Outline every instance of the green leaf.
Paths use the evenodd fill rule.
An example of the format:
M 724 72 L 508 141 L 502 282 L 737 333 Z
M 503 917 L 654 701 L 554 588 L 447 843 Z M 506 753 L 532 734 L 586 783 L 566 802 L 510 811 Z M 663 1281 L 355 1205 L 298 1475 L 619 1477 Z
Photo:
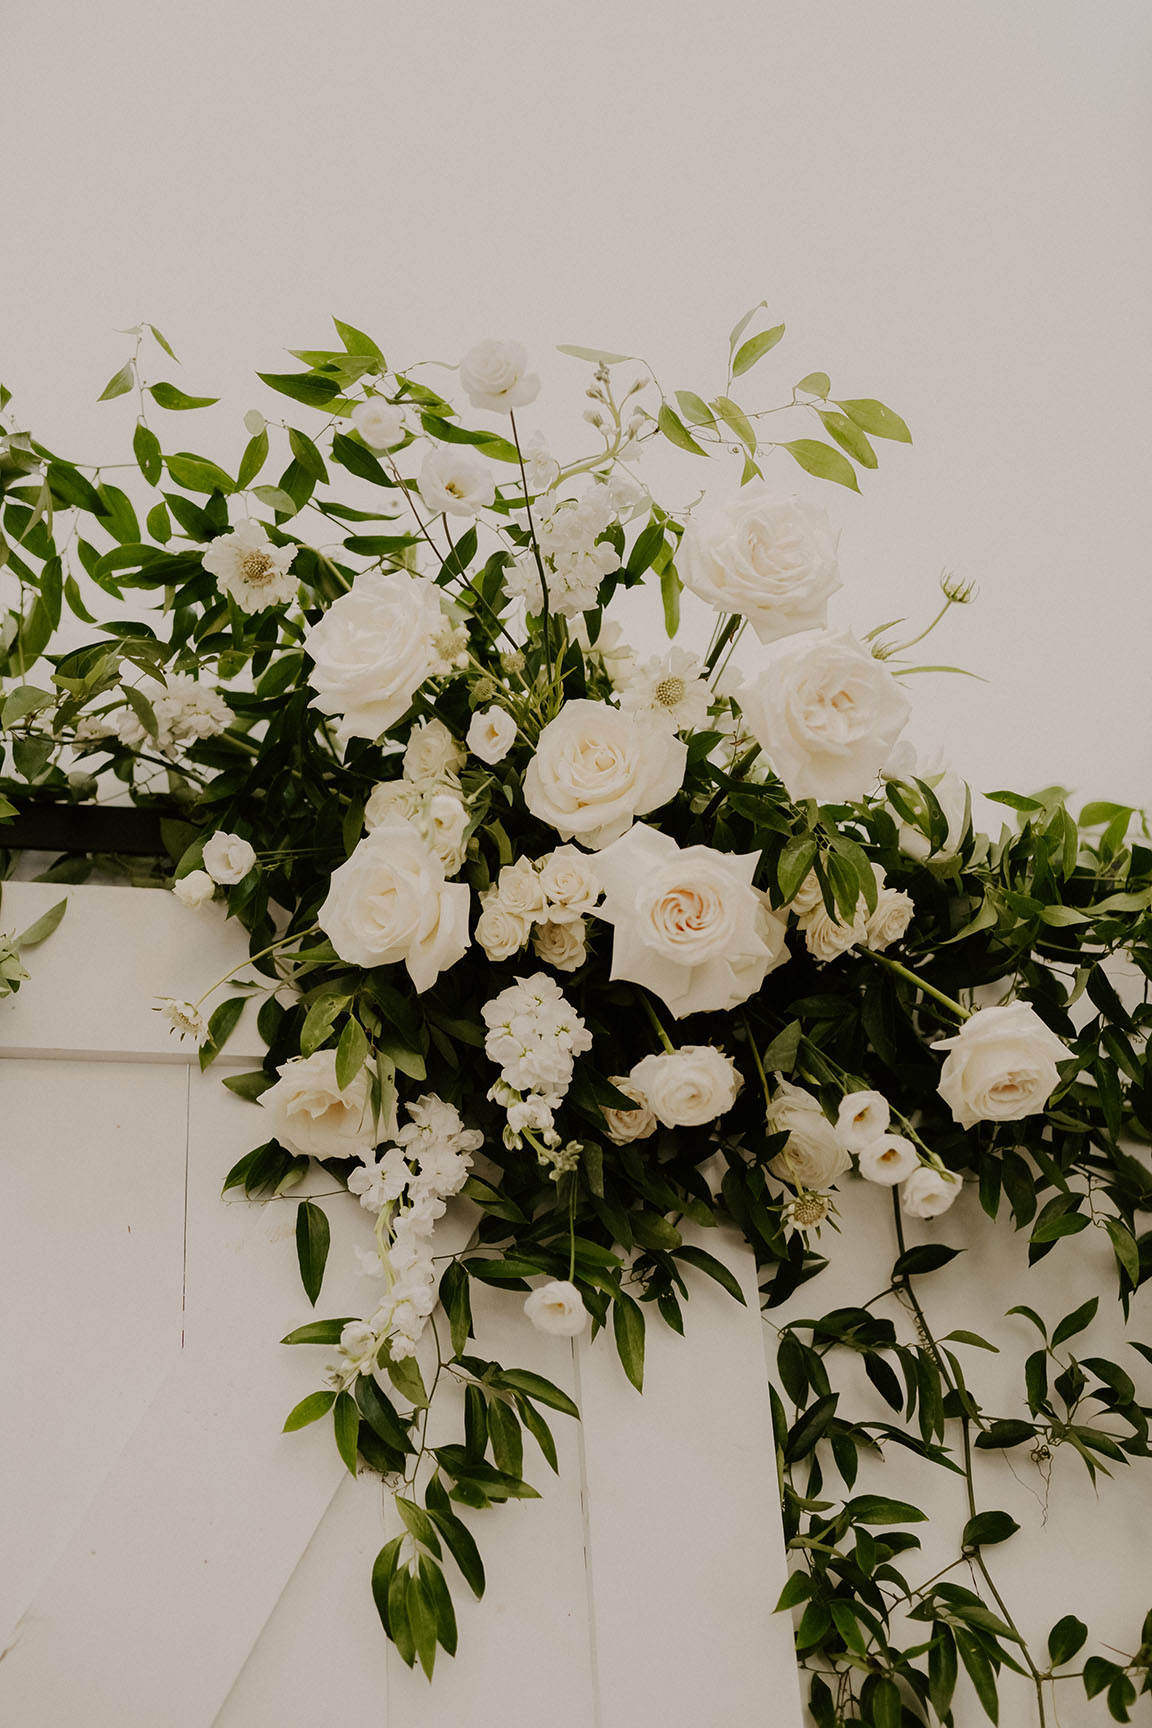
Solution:
M 667 403 L 663 401 L 657 416 L 657 425 L 662 434 L 672 443 L 678 447 L 701 456 L 709 455 L 691 435 L 683 423 Z
M 714 417 L 711 410 L 699 395 L 689 390 L 676 390 L 675 395 L 681 414 L 687 423 L 704 425 L 710 427 L 714 424 Z
M 678 631 L 680 620 L 680 597 L 683 586 L 673 562 L 669 560 L 660 573 L 660 584 L 666 635 L 670 638 L 674 637 Z
M 904 421 L 890 409 L 875 399 L 838 400 L 837 404 L 864 432 L 883 438 L 910 443 L 912 442 L 910 431 Z
M 775 1613 L 783 1612 L 810 1598 L 815 1587 L 813 1579 L 807 1572 L 801 1570 L 791 1574 L 781 1592 L 774 1609 Z
M 148 533 L 156 540 L 163 544 L 171 538 L 171 522 L 167 507 L 162 500 L 150 509 L 146 518 L 146 525 Z
M 337 1088 L 342 1091 L 352 1084 L 367 1063 L 369 1055 L 368 1040 L 362 1028 L 355 1019 L 350 1018 L 342 1031 L 336 1052 L 335 1075 Z
M 965 1549 L 974 1549 L 1005 1541 L 1019 1530 L 1019 1524 L 1004 1511 L 987 1511 L 975 1515 L 966 1522 L 960 1542 Z
M 627 574 L 630 578 L 637 579 L 651 566 L 663 547 L 665 534 L 664 523 L 651 520 L 639 534 L 628 557 L 626 565 Z
M 904 1277 L 929 1273 L 946 1265 L 964 1251 L 953 1249 L 943 1244 L 931 1243 L 915 1246 L 899 1256 L 893 1268 L 893 1277 Z
M 744 444 L 751 455 L 755 454 L 757 446 L 756 432 L 747 416 L 737 403 L 725 396 L 719 396 L 712 401 L 712 406 L 724 422 Z
M 1112 1243 L 1117 1262 L 1135 1288 L 1140 1280 L 1140 1255 L 1137 1243 L 1126 1227 L 1116 1219 L 1106 1217 L 1104 1221 L 1106 1230 Z
M 1088 1698 L 1094 1697 L 1112 1682 L 1122 1671 L 1117 1665 L 1101 1657 L 1093 1656 L 1086 1660 L 1083 1672 L 1084 1687 Z
M 11 728 L 20 720 L 40 710 L 54 706 L 57 700 L 57 694 L 32 685 L 21 685 L 12 691 L 4 702 L 2 724 L 4 728 Z
M 281 1339 L 281 1343 L 288 1345 L 307 1344 L 333 1345 L 338 1343 L 344 1327 L 352 1322 L 355 1316 L 310 1322 L 292 1332 Z
M 132 364 L 128 362 L 111 378 L 97 400 L 101 401 L 113 398 L 131 391 L 134 385 L 134 376 Z
M 289 444 L 293 455 L 305 472 L 317 481 L 327 483 L 328 474 L 320 452 L 313 441 L 297 429 L 289 428 Z
M 804 470 L 819 478 L 835 482 L 858 492 L 859 488 L 854 469 L 845 456 L 830 446 L 816 440 L 800 439 L 783 443 L 780 447 L 787 450 Z
M 1083 1646 L 1088 1636 L 1088 1627 L 1073 1614 L 1068 1614 L 1056 1622 L 1048 1636 L 1048 1652 L 1052 1666 L 1058 1666 L 1071 1660 Z
M 289 493 L 279 486 L 267 485 L 251 486 L 252 495 L 268 508 L 287 517 L 297 514 L 300 507 Z
M 494 1382 L 498 1386 L 517 1390 L 534 1400 L 578 1420 L 579 1416 L 578 1407 L 568 1395 L 543 1376 L 531 1371 L 518 1369 L 500 1370 Z
M 510 1405 L 498 1398 L 493 1398 L 488 1406 L 488 1425 L 493 1457 L 497 1468 L 516 1478 L 521 1478 L 523 1467 L 523 1444 L 519 1422 Z
M 763 1064 L 767 1073 L 790 1074 L 795 1066 L 802 1037 L 802 1023 L 798 1020 L 793 1020 L 774 1038 L 762 1055 Z
M 401 1495 L 396 1495 L 395 1503 L 400 1515 L 411 1534 L 437 1558 L 441 1556 L 441 1548 L 434 1524 L 429 1514 L 413 1501 Z
M 940 1342 L 953 1341 L 960 1341 L 993 1353 L 999 1353 L 999 1348 L 977 1334 L 963 1329 L 956 1329 L 943 1336 Z
M 803 1412 L 789 1432 L 784 1449 L 785 1462 L 795 1463 L 811 1453 L 834 1417 L 839 1399 L 839 1393 L 830 1393 L 818 1399 Z
M 784 336 L 786 326 L 782 323 L 746 341 L 733 355 L 731 371 L 734 377 L 741 376 L 755 365 L 761 357 L 777 345 Z
M 738 1281 L 732 1272 L 715 1257 L 703 1249 L 690 1245 L 677 1247 L 673 1252 L 673 1258 L 691 1265 L 713 1279 L 741 1304 L 746 1306 L 746 1299 Z
M 763 300 L 754 306 L 739 320 L 730 333 L 729 339 L 730 347 L 730 354 L 734 354 L 742 334 L 757 312 L 768 305 L 767 300 Z
M 871 469 L 878 467 L 878 460 L 866 435 L 856 424 L 845 416 L 834 412 L 817 410 L 818 416 L 826 432 L 838 445 L 863 466 Z
M 67 897 L 54 905 L 37 919 L 18 936 L 12 939 L 14 946 L 19 950 L 36 946 L 45 940 L 57 928 L 63 917 L 67 908 Z
M 885 1677 L 879 1679 L 871 1695 L 870 1706 L 873 1728 L 901 1728 L 903 1713 L 900 1692 L 894 1681 Z
M 361 1414 L 370 1428 L 386 1445 L 403 1454 L 411 1453 L 412 1446 L 407 1427 L 373 1376 L 361 1374 L 356 1381 L 354 1394 Z
M 1036 1432 L 1033 1426 L 1023 1421 L 1004 1419 L 991 1422 L 987 1430 L 976 1437 L 975 1445 L 982 1449 L 1001 1449 L 1008 1448 L 1035 1440 Z
M 521 1417 L 525 1426 L 535 1439 L 552 1471 L 558 1474 L 559 1470 L 555 1444 L 551 1431 L 543 1417 L 527 1399 L 523 1398 L 519 1405 Z
M 795 385 L 795 390 L 827 399 L 830 391 L 830 379 L 827 373 L 819 371 L 808 374 Z
M 321 1289 L 330 1243 L 330 1227 L 325 1212 L 310 1200 L 305 1199 L 300 1202 L 297 1210 L 295 1231 L 298 1260 L 302 1284 L 310 1302 L 314 1306 Z
M 386 1634 L 392 1637 L 388 1612 L 388 1599 L 391 1582 L 396 1570 L 404 1540 L 404 1536 L 397 1536 L 383 1547 L 376 1558 L 371 1575 L 371 1587 L 376 1607 Z
M 415 1407 L 426 1408 L 429 1400 L 419 1368 L 414 1358 L 402 1358 L 395 1361 L 386 1350 L 384 1365 L 391 1381 L 399 1393 Z
M 208 1022 L 208 1036 L 200 1051 L 200 1066 L 202 1071 L 211 1063 L 224 1047 L 239 1021 L 246 1003 L 247 997 L 239 996 L 226 1000 L 215 1009 Z
M 153 337 L 160 347 L 178 364 L 180 363 L 168 341 L 154 324 L 145 325 L 150 330 Z
M 275 1077 L 261 1070 L 256 1070 L 237 1075 L 223 1076 L 223 1085 L 240 1097 L 252 1102 L 256 1101 L 262 1093 L 275 1083 Z
M 250 439 L 245 448 L 240 464 L 236 483 L 240 489 L 246 489 L 262 469 L 269 453 L 269 442 L 267 430 L 263 429 Z
M 612 1304 L 613 1329 L 616 1347 L 627 1377 L 639 1392 L 643 1386 L 645 1329 L 644 1316 L 637 1303 L 625 1293 L 621 1293 Z
M 398 1653 L 407 1666 L 413 1667 L 416 1659 L 416 1648 L 409 1617 L 408 1598 L 411 1577 L 406 1567 L 400 1566 L 393 1573 L 388 1584 L 387 1609 L 389 1631 Z
M 337 1394 L 333 1410 L 334 1431 L 338 1451 L 351 1475 L 356 1476 L 357 1440 L 359 1428 L 359 1412 L 354 1398 L 346 1390 Z
M 362 331 L 350 324 L 334 317 L 333 322 L 338 334 L 348 353 L 360 356 L 370 356 L 385 365 L 385 357 L 377 344 Z
M 1081 1332 L 1090 1324 L 1095 1317 L 1099 1304 L 1099 1297 L 1093 1297 L 1068 1314 L 1060 1321 L 1052 1335 L 1051 1344 L 1054 1348 Z
M 219 491 L 227 495 L 237 490 L 235 484 L 225 472 L 212 461 L 188 452 L 180 452 L 166 457 L 166 466 L 173 481 L 186 490 L 205 493 Z
M 615 352 L 574 345 L 557 345 L 557 352 L 596 364 L 610 365 L 622 363 L 633 357 Z
M 791 902 L 812 869 L 817 854 L 817 842 L 810 834 L 792 836 L 784 845 L 777 864 L 777 882 L 782 906 Z
M 998 1723 L 998 1699 L 995 1674 L 982 1646 L 970 1633 L 955 1629 L 954 1634 L 959 1654 L 985 1713 L 993 1723 Z
M 149 392 L 160 407 L 172 411 L 184 411 L 213 405 L 221 399 L 207 397 L 191 396 L 169 383 L 161 382 L 147 387 Z
M 938 1621 L 934 1626 L 929 1649 L 929 1696 L 934 1712 L 943 1721 L 947 1717 L 958 1674 L 958 1667 L 955 1641 L 951 1629 Z
M 257 376 L 272 389 L 308 406 L 321 407 L 340 394 L 340 386 L 330 379 L 317 376 L 311 373 L 291 374 L 267 373 L 258 372 Z
M 320 1419 L 332 1408 L 336 1397 L 335 1391 L 325 1390 L 312 1393 L 296 1405 L 285 1420 L 282 1432 L 295 1431 Z
M 479 1552 L 470 1531 L 446 1506 L 434 1508 L 428 1504 L 428 1515 L 440 1534 L 466 1582 L 477 1599 L 482 1598 L 485 1588 L 485 1573 Z
M 846 1502 L 844 1509 L 851 1523 L 878 1525 L 909 1523 L 926 1521 L 927 1514 L 908 1503 L 875 1495 L 860 1495 Z

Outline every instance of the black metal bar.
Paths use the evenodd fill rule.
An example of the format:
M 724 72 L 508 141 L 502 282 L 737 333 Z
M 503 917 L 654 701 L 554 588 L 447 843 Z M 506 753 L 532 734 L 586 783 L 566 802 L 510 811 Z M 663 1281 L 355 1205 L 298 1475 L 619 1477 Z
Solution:
M 0 848 L 83 854 L 92 853 L 163 856 L 167 853 L 161 834 L 161 815 L 156 811 L 131 807 L 121 808 L 108 806 L 32 804 L 24 807 L 16 818 L 0 825 Z

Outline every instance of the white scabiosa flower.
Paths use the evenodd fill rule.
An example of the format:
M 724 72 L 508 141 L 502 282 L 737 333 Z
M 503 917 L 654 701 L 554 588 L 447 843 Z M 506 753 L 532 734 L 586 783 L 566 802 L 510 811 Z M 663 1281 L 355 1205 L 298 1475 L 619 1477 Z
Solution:
M 172 891 L 174 895 L 181 904 L 190 909 L 197 909 L 213 899 L 216 885 L 212 877 L 204 870 L 194 870 L 173 882 Z
M 219 590 L 230 596 L 243 611 L 251 613 L 292 600 L 298 584 L 288 572 L 296 554 L 296 546 L 274 546 L 259 523 L 246 519 L 231 533 L 217 536 L 202 557 L 203 567 L 216 577 Z
M 520 342 L 489 339 L 477 344 L 468 351 L 459 363 L 460 380 L 472 407 L 491 412 L 506 412 L 535 401 L 540 389 L 540 377 L 528 371 L 527 352 Z
M 588 1312 L 578 1289 L 569 1281 L 552 1281 L 532 1291 L 525 1301 L 524 1311 L 534 1327 L 540 1331 L 562 1336 L 576 1336 L 584 1331 L 588 1322 Z
M 199 1044 L 207 1034 L 207 1023 L 196 1005 L 186 1001 L 164 998 L 160 1002 L 157 1010 L 169 1024 L 169 1028 L 182 1039 L 187 1036 Z
M 237 835 L 218 831 L 205 843 L 202 854 L 205 871 L 214 883 L 227 886 L 238 884 L 248 873 L 256 862 L 256 853 L 249 841 Z
M 495 493 L 495 477 L 491 465 L 466 449 L 450 445 L 432 447 L 423 461 L 419 476 L 419 494 L 431 512 L 469 517 L 492 505 Z
M 665 656 L 647 661 L 632 673 L 620 696 L 621 708 L 647 713 L 667 722 L 679 731 L 694 731 L 704 728 L 713 692 L 701 674 L 703 666 L 696 656 L 675 646 Z
M 366 445 L 375 450 L 389 449 L 400 442 L 405 432 L 404 414 L 401 408 L 390 403 L 380 396 L 373 395 L 353 409 L 350 418 L 356 430 Z

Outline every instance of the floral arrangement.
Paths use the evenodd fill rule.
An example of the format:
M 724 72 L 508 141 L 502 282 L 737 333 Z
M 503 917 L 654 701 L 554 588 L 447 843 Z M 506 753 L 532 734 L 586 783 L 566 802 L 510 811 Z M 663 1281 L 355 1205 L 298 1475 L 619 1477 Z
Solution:
M 1130 1654 L 1069 1668 L 1089 1633 L 1072 1615 L 1053 1626 L 1046 1656 L 1026 1647 L 984 1554 L 1018 1526 L 974 1499 L 973 1448 L 1066 1448 L 1093 1476 L 1148 1455 L 1148 1414 L 1125 1364 L 1066 1354 L 1090 1313 L 1042 1320 L 1017 1412 L 983 1410 L 950 1343 L 933 1335 L 917 1286 L 957 1252 L 936 1241 L 905 1248 L 902 1220 L 940 1218 L 970 1182 L 989 1216 L 1008 1210 L 1037 1260 L 1089 1228 L 1107 1232 L 1123 1311 L 1151 1272 L 1147 986 L 1117 989 L 1115 958 L 1152 977 L 1152 855 L 1137 811 L 1096 803 L 1072 817 L 1060 792 L 991 794 L 1012 816 L 997 838 L 976 831 L 968 788 L 953 770 L 919 771 L 907 731 L 915 646 L 972 588 L 946 576 L 937 617 L 922 630 L 860 618 L 867 597 L 841 597 L 836 533 L 824 508 L 788 491 L 789 470 L 855 490 L 880 441 L 910 442 L 902 419 L 875 398 L 834 398 L 827 374 L 811 371 L 772 409 L 745 408 L 731 394 L 784 336 L 753 311 L 732 330 L 723 394 L 665 393 L 647 364 L 584 348 L 587 452 L 563 463 L 530 425 L 539 384 L 519 343 L 482 340 L 433 388 L 433 368 L 393 369 L 371 337 L 337 320 L 340 349 L 297 352 L 302 370 L 259 376 L 293 406 L 283 424 L 251 410 L 235 471 L 158 433 L 213 400 L 144 376 L 146 344 L 173 351 L 150 325 L 103 396 L 137 395 L 133 494 L 12 425 L 0 446 L 6 565 L 20 592 L 3 633 L 8 817 L 39 801 L 124 797 L 158 814 L 170 861 L 156 865 L 188 912 L 219 903 L 250 932 L 250 963 L 216 1003 L 168 1000 L 162 1012 L 210 1065 L 254 997 L 267 1055 L 260 1070 L 224 1082 L 255 1105 L 252 1149 L 225 1183 L 255 1198 L 284 1197 L 317 1167 L 363 1207 L 364 1312 L 299 1326 L 284 1342 L 319 1347 L 315 1380 L 284 1426 L 327 1420 L 348 1470 L 375 1469 L 393 1486 L 405 1533 L 383 1547 L 370 1580 L 384 1630 L 410 1665 L 457 1648 L 452 1589 L 485 1582 L 468 1512 L 527 1496 L 524 1434 L 555 1468 L 551 1420 L 579 1415 L 568 1396 L 540 1375 L 487 1360 L 473 1335 L 470 1289 L 498 1285 L 546 1333 L 607 1332 L 638 1389 L 649 1320 L 680 1329 L 694 1276 L 742 1293 L 723 1261 L 685 1240 L 680 1225 L 733 1221 L 756 1252 L 768 1311 L 813 1277 L 856 1179 L 891 1189 L 898 1251 L 887 1292 L 916 1315 L 915 1344 L 866 1303 L 779 1330 L 776 1442 L 800 1656 L 817 1724 L 948 1722 L 961 1669 L 993 1721 L 1002 1667 L 1029 1675 L 1039 1704 L 1071 1675 L 1120 1722 L 1151 1681 L 1152 1614 Z M 974 1585 L 905 1577 L 922 1512 L 902 1500 L 852 1494 L 860 1456 L 887 1438 L 964 1476 L 971 1512 L 960 1557 Z M 730 475 L 683 508 L 659 503 L 640 478 L 653 439 Z M 308 1301 L 320 1299 L 331 1237 L 324 1206 L 298 1199 L 295 1244 Z M 658 589 L 669 647 L 645 658 L 620 625 L 621 597 Z M 837 1361 L 857 1356 L 890 1416 L 849 1420 L 830 1381 Z M 448 1378 L 466 1387 L 460 1441 L 428 1444 L 428 1405 Z M 443 1253 L 436 1225 L 461 1193 L 481 1219 L 465 1249 Z M 712 623 L 675 646 L 684 593 Z M 81 646 L 53 646 L 66 607 L 87 632 Z M 47 876 L 77 881 L 92 862 L 62 857 Z

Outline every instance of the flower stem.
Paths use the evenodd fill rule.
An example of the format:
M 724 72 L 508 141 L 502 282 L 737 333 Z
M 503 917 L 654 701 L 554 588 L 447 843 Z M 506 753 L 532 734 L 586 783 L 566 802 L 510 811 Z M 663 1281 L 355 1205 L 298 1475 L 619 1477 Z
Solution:
M 675 1053 L 676 1047 L 671 1041 L 647 995 L 641 990 L 637 990 L 636 995 L 644 1009 L 666 1053 Z
M 509 415 L 511 429 L 517 453 L 524 495 L 524 500 L 533 554 L 541 584 L 542 594 L 542 627 L 546 668 L 549 686 L 552 681 L 552 662 L 551 658 L 549 590 L 532 515 L 526 471 L 515 419 L 514 411 L 510 410 Z
M 918 989 L 944 1006 L 962 1022 L 970 1019 L 972 1011 L 923 980 L 915 973 L 900 963 L 864 947 L 859 947 L 856 952 L 880 965 L 914 985 Z
M 313 934 L 321 928 L 317 923 L 304 930 L 287 933 L 265 948 L 249 956 L 232 968 L 203 992 L 193 1005 L 197 1008 L 222 985 L 237 973 L 250 965 L 285 946 L 306 936 Z

